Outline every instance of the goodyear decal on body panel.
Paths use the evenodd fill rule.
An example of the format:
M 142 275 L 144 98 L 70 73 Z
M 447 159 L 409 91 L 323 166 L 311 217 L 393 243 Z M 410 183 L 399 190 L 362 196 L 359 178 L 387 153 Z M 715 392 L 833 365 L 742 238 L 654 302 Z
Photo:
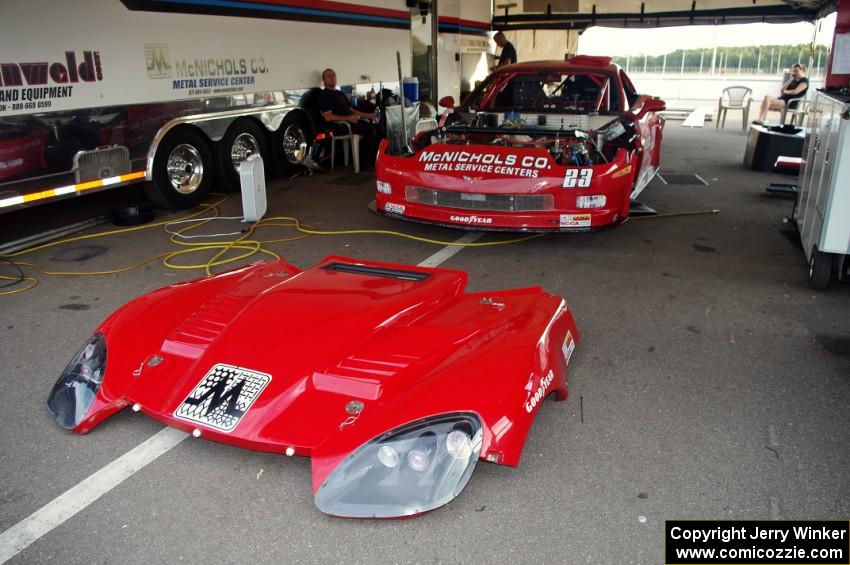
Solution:
M 548 388 L 554 380 L 554 374 L 551 369 L 541 380 L 538 388 L 528 401 L 526 401 L 525 406 L 526 412 L 530 413 L 544 397 Z
M 562 345 L 562 350 L 566 363 L 569 364 L 570 359 L 573 352 L 575 348 L 575 342 L 572 335 L 571 336 L 571 331 L 568 330 Z
M 210 370 L 174 412 L 174 418 L 198 423 L 225 432 L 231 432 L 271 380 L 270 375 L 224 364 L 216 364 Z
M 559 220 L 560 227 L 575 228 L 587 228 L 591 227 L 591 214 L 561 214 Z
M 467 224 L 493 224 L 493 218 L 491 217 L 477 216 L 473 215 L 469 216 L 462 216 L 452 215 L 450 217 L 450 221 L 455 222 Z

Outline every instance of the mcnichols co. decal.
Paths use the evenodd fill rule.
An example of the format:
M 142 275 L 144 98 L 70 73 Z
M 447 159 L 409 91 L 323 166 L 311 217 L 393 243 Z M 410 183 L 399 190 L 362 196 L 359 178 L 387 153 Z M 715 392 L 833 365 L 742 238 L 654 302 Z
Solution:
M 172 58 L 169 44 L 144 44 L 147 75 L 149 79 L 170 79 L 171 90 L 190 96 L 242 93 L 248 87 L 256 84 L 258 75 L 264 75 L 270 72 L 264 57 L 215 57 L 202 55 L 191 58 Z
M 0 52 L 0 113 L 28 111 L 49 111 L 56 100 L 75 97 L 75 89 L 87 83 L 97 83 L 104 80 L 104 70 L 100 50 L 69 51 L 57 51 L 56 56 L 50 60 L 29 59 L 25 61 L 7 61 Z
M 423 164 L 423 171 L 445 172 L 459 172 L 482 173 L 515 177 L 537 178 L 544 171 L 551 168 L 551 163 L 549 157 L 542 155 L 522 155 L 510 153 L 495 153 L 468 151 L 464 150 L 439 152 L 423 150 L 418 157 L 418 161 Z
M 270 375 L 224 364 L 216 364 L 210 370 L 174 412 L 176 418 L 205 425 L 224 432 L 231 432 L 271 380 Z

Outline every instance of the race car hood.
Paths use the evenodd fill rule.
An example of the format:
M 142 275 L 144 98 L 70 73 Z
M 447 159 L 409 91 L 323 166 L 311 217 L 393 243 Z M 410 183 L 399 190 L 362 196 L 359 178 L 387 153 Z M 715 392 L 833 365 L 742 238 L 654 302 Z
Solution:
M 258 264 L 230 273 L 167 288 L 139 298 L 119 310 L 98 329 L 106 339 L 106 371 L 95 403 L 74 431 L 84 432 L 115 411 L 129 404 L 166 424 L 216 440 L 253 449 L 313 456 L 314 490 L 344 456 L 376 435 L 415 419 L 473 407 L 473 394 L 452 376 L 467 369 L 471 379 L 493 368 L 481 356 L 504 367 L 518 366 L 528 374 L 534 365 L 542 373 L 544 360 L 533 358 L 541 335 L 561 309 L 562 300 L 534 288 L 484 295 L 463 293 L 467 275 L 457 271 L 391 266 L 330 256 L 317 266 L 303 272 L 283 262 Z M 506 412 L 494 405 L 491 414 L 480 415 L 485 422 Z M 510 340 L 510 350 L 500 347 Z M 515 355 L 525 347 L 526 355 Z

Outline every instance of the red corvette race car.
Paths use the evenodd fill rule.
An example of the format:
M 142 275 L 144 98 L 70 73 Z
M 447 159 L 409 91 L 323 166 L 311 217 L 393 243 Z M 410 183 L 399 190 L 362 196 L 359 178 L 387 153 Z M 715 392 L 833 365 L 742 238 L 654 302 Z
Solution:
M 376 203 L 378 212 L 398 218 L 464 228 L 527 231 L 583 231 L 617 224 L 629 217 L 630 201 L 644 189 L 659 167 L 663 118 L 656 113 L 666 108 L 662 100 L 638 94 L 626 74 L 607 57 L 576 56 L 568 60 L 516 64 L 498 68 L 453 112 L 442 128 L 418 134 L 411 150 L 391 151 L 388 142 L 382 144 L 376 163 L 377 190 Z M 440 104 L 451 107 L 452 99 L 444 99 Z
M 399 517 L 428 511 L 452 501 L 466 485 L 479 459 L 516 467 L 533 419 L 543 399 L 553 393 L 559 401 L 567 397 L 566 369 L 578 337 L 573 317 L 562 298 L 544 293 L 539 287 L 480 293 L 465 293 L 465 272 L 328 257 L 315 267 L 302 271 L 284 262 L 262 262 L 221 274 L 160 289 L 129 302 L 104 321 L 66 368 L 51 391 L 47 405 L 60 426 L 83 434 L 125 406 L 194 435 L 254 450 L 311 457 L 315 503 L 322 512 L 344 517 Z

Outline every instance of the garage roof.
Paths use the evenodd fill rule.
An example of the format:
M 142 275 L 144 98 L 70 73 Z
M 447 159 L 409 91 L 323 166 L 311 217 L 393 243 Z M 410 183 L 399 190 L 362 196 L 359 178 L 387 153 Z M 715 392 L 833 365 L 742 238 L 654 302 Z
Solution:
M 495 0 L 493 26 L 497 30 L 536 29 L 580 29 L 591 26 L 622 27 L 655 27 L 699 24 L 706 25 L 761 22 L 780 23 L 802 21 L 812 21 L 835 10 L 836 0 L 549 0 Z

